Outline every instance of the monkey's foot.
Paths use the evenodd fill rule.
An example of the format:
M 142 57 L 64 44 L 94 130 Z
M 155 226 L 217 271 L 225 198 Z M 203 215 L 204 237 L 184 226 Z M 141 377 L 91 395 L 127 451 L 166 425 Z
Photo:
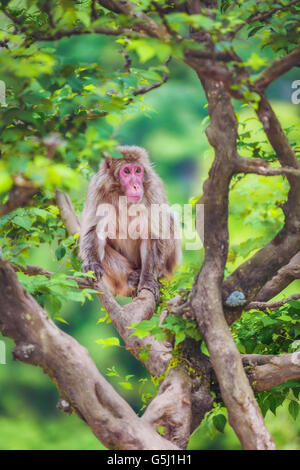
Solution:
M 154 296 L 156 303 L 158 303 L 160 299 L 160 293 L 159 284 L 157 280 L 153 279 L 148 279 L 143 282 L 140 282 L 138 288 L 138 294 L 142 289 L 146 289 L 150 291 L 151 291 Z
M 92 271 L 97 279 L 99 280 L 102 276 L 104 272 L 104 270 L 101 264 L 97 262 L 88 262 L 84 264 L 82 268 L 84 272 Z
M 140 278 L 141 270 L 137 269 L 133 271 L 128 275 L 128 285 L 133 289 L 137 289 L 139 282 Z

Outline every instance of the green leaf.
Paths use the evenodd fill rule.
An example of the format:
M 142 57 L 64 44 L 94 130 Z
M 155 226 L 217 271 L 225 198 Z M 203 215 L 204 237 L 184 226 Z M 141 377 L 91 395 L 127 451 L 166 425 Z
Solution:
M 6 192 L 7 191 L 12 187 L 13 183 L 13 181 L 11 177 L 8 172 L 4 171 L 1 171 L 0 174 L 0 193 Z
M 300 406 L 299 405 L 295 400 L 291 400 L 288 407 L 288 410 L 290 414 L 293 418 L 295 421 L 298 415 Z
M 33 221 L 29 216 L 15 216 L 12 221 L 14 224 L 15 225 L 16 225 L 23 228 L 28 231 L 31 228 Z
M 185 340 L 186 336 L 185 332 L 182 330 L 177 333 L 176 332 L 175 339 L 175 345 L 177 345 L 183 341 Z
M 65 324 L 69 325 L 69 324 L 66 320 L 61 317 L 57 316 L 58 317 L 54 317 L 54 319 Z
M 257 71 L 262 67 L 268 63 L 268 60 L 258 55 L 257 53 L 253 52 L 250 57 L 245 63 L 245 65 L 250 67 L 255 71 Z
M 300 300 L 292 300 L 287 303 L 287 304 L 291 306 L 292 307 L 294 308 L 292 309 L 299 311 L 300 309 Z
M 209 356 L 209 353 L 206 345 L 204 341 L 202 341 L 201 344 L 201 352 L 206 355 Z
M 104 323 L 111 323 L 111 321 L 108 314 L 106 313 L 104 317 L 100 317 L 97 322 L 97 324 Z
M 65 298 L 71 300 L 75 302 L 81 302 L 82 304 L 85 302 L 86 298 L 84 291 L 78 291 L 80 290 L 75 291 L 73 290 L 69 290 L 64 288 L 65 290 L 64 294 Z M 51 289 L 52 291 L 52 288 Z
M 100 339 L 96 340 L 96 343 L 99 344 L 103 345 L 105 347 L 116 346 L 120 346 L 120 342 L 118 338 L 116 337 L 109 337 L 111 338 Z
M 46 295 L 45 301 L 44 303 L 44 307 L 46 310 L 50 315 L 57 314 L 60 310 L 62 306 L 62 304 L 60 300 L 57 296 L 50 295 Z
M 131 336 L 136 336 L 140 338 L 143 338 L 148 336 L 152 333 L 148 330 L 144 330 L 140 329 L 141 330 L 136 330 L 135 332 L 130 335 Z
M 227 421 L 226 417 L 222 414 L 218 414 L 213 417 L 213 423 L 217 430 L 222 433 L 224 432 L 224 429 Z
M 66 253 L 66 248 L 62 246 L 61 246 L 57 248 L 55 252 L 55 255 L 58 261 L 64 257 Z
M 277 318 L 279 319 L 287 322 L 291 322 L 294 321 L 293 318 L 288 315 L 284 314 L 282 314 L 282 315 Z
M 140 360 L 144 363 L 146 363 L 149 357 L 149 351 L 147 350 L 143 350 L 139 352 L 139 356 Z
M 300 340 L 296 340 L 292 342 L 291 347 L 292 350 L 298 350 L 296 349 L 300 348 Z
M 133 385 L 132 387 L 131 383 L 127 382 L 119 382 L 119 386 L 120 384 L 124 389 L 131 390 L 133 389 Z
M 199 14 L 189 15 L 189 21 L 192 25 L 193 26 L 197 28 L 201 28 L 209 30 L 212 28 L 218 27 L 217 26 L 215 19 L 210 18 L 210 17 Z
M 151 45 L 149 40 L 144 39 L 140 40 L 141 39 L 137 40 L 132 40 L 129 46 L 128 47 L 129 50 L 135 50 L 137 53 L 142 64 L 143 63 L 144 63 L 151 59 L 151 58 L 155 56 L 155 50 L 153 46 Z

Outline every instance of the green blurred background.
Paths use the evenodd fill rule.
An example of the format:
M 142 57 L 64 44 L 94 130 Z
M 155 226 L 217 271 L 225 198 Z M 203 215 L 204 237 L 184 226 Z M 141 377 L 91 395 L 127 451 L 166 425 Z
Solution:
M 133 108 L 130 115 L 116 127 L 114 138 L 122 144 L 134 144 L 146 147 L 155 163 L 155 168 L 165 182 L 170 202 L 183 204 L 201 194 L 202 183 L 206 176 L 213 156 L 204 133 L 207 117 L 206 103 L 203 91 L 195 74 L 181 63 L 174 60 L 170 66 L 171 77 L 165 85 L 144 96 L 144 113 Z M 55 387 L 50 380 L 40 369 L 12 361 L 11 354 L 13 343 L 6 338 L 1 338 L 6 344 L 6 364 L 0 364 L 0 449 L 99 449 L 103 448 L 87 426 L 75 416 L 66 416 L 56 409 L 58 394 Z M 96 339 L 117 336 L 111 325 L 104 322 L 96 323 L 104 314 L 98 301 L 90 302 L 83 305 L 68 303 L 62 314 L 69 324 L 61 326 L 87 348 L 103 375 L 114 365 L 120 375 L 135 374 L 132 384 L 136 384 L 136 391 L 122 388 L 117 377 L 108 377 L 115 387 L 131 404 L 138 413 L 142 406 L 139 379 L 148 376 L 140 364 L 125 350 L 117 347 L 106 348 L 96 343 Z M 118 46 L 113 39 L 96 36 L 82 37 L 62 40 L 56 44 L 59 60 L 65 63 L 97 62 L 107 69 L 117 69 L 122 67 L 122 56 L 117 52 Z M 284 127 L 299 122 L 300 107 L 291 103 L 291 82 L 300 78 L 299 69 L 295 69 L 270 87 L 269 95 Z M 267 426 L 280 449 L 300 449 L 300 421 L 294 422 L 283 405 L 274 417 L 269 410 L 266 417 Z M 203 424 L 193 435 L 189 444 L 189 449 L 240 449 L 240 443 L 227 423 L 224 434 L 218 432 L 212 440 Z M 245 182 L 248 192 L 242 203 L 250 211 L 265 199 L 275 196 L 278 185 L 282 191 L 282 178 L 268 180 L 250 175 Z M 233 210 L 230 219 L 230 239 L 232 247 L 252 236 L 264 235 L 264 225 L 244 225 L 237 210 Z M 33 253 L 29 262 L 55 271 L 57 264 L 54 254 L 55 246 L 51 252 L 47 246 Z M 241 107 L 235 102 L 240 122 L 246 124 L 251 133 L 249 140 L 261 138 L 257 122 L 251 119 L 254 114 L 249 107 Z M 183 264 L 192 262 L 200 267 L 201 252 L 184 252 Z M 267 227 L 268 237 L 273 236 L 279 227 L 271 224 Z M 293 283 L 286 292 L 290 293 L 299 292 L 299 284 Z M 299 131 L 294 131 L 289 137 L 300 142 Z M 232 259 L 232 267 L 240 263 L 241 259 Z M 79 188 L 78 194 L 84 196 L 86 188 Z M 245 41 L 243 53 L 249 52 Z M 151 391 L 151 385 L 147 385 L 145 390 Z M 232 198 L 234 207 L 234 191 Z

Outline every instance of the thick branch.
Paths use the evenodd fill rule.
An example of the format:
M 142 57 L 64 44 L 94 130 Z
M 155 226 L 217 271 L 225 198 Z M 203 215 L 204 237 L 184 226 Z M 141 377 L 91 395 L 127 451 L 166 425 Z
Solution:
M 117 13 L 121 13 L 131 18 L 134 20 L 133 29 L 142 32 L 146 32 L 149 36 L 154 37 L 166 41 L 168 41 L 171 37 L 169 32 L 165 25 L 160 23 L 156 21 L 151 17 L 145 13 L 141 11 L 136 9 L 136 5 L 132 2 L 125 0 L 98 0 L 101 5 L 110 10 Z
M 238 157 L 236 164 L 236 170 L 235 168 L 236 173 L 244 173 L 246 174 L 253 173 L 265 176 L 291 175 L 300 178 L 300 170 L 292 167 L 286 167 L 274 168 L 269 166 L 268 162 L 262 159 L 255 159 L 242 157 Z
M 273 356 L 247 355 L 243 356 L 243 362 L 245 366 L 249 365 L 252 366 L 247 373 L 249 379 L 255 391 L 258 392 L 270 390 L 273 387 L 294 379 L 298 380 L 300 377 L 300 351 L 289 354 L 284 354 Z
M 36 301 L 24 291 L 18 282 L 14 272 L 4 261 L 0 259 L 0 324 L 2 333 L 12 338 L 17 343 L 13 353 L 15 358 L 24 362 L 42 367 L 56 385 L 62 396 L 79 415 L 84 419 L 101 442 L 108 448 L 135 449 L 176 449 L 177 447 L 162 437 L 136 415 L 129 406 L 100 374 L 85 348 L 78 344 L 76 340 L 58 329 Z
M 204 235 L 205 257 L 203 267 L 196 280 L 191 295 L 191 305 L 197 319 L 202 334 L 209 350 L 211 363 L 216 374 L 224 402 L 227 406 L 230 422 L 245 449 L 275 449 L 274 443 L 264 424 L 261 414 L 243 368 L 240 356 L 226 323 L 223 312 L 222 301 L 220 294 L 228 249 L 228 200 L 229 184 L 235 167 L 237 155 L 236 150 L 237 128 L 236 119 L 229 96 L 221 82 L 206 81 L 202 79 L 209 106 L 210 124 L 207 130 L 208 139 L 215 150 L 215 159 L 207 180 L 204 185 L 203 196 L 200 201 L 205 204 L 205 231 Z M 201 71 L 197 71 L 201 79 Z
M 282 267 L 276 274 L 260 291 L 256 297 L 255 301 L 266 301 L 273 298 L 289 285 L 292 282 L 296 279 L 300 279 L 300 251 L 294 256 L 292 257 L 288 264 Z
M 294 67 L 299 66 L 300 62 L 300 46 L 285 56 L 277 59 L 267 68 L 263 71 L 259 77 L 254 83 L 254 87 L 260 90 L 264 90 L 274 81 L 282 75 L 286 73 Z
M 164 437 L 176 444 L 181 448 L 186 448 L 191 431 L 191 422 L 192 418 L 191 399 L 192 384 L 187 372 L 178 367 L 170 370 L 168 376 L 163 382 L 157 395 L 149 405 L 144 414 L 142 420 L 150 424 L 155 430 L 161 425 L 164 429 Z
M 235 53 L 228 51 L 224 52 L 220 52 L 216 50 L 212 51 L 190 49 L 185 51 L 185 55 L 190 59 L 194 58 L 206 60 L 210 60 L 213 62 L 230 62 L 234 61 L 241 62 L 241 60 Z
M 269 102 L 265 95 L 261 95 L 258 107 L 257 112 L 258 117 L 263 125 L 264 129 L 269 141 L 273 148 L 282 166 L 287 166 L 299 169 L 299 163 L 296 155 L 290 144 L 288 139 L 285 134 L 280 123 Z M 293 187 L 293 183 L 298 187 L 298 181 L 291 178 L 290 182 Z

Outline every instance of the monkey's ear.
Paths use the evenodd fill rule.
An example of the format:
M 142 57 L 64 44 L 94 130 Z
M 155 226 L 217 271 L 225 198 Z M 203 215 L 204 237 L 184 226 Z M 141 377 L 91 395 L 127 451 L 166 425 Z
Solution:
M 113 161 L 112 157 L 106 157 L 105 160 L 105 167 L 106 171 L 110 171 L 111 167 L 112 167 L 112 159 Z

